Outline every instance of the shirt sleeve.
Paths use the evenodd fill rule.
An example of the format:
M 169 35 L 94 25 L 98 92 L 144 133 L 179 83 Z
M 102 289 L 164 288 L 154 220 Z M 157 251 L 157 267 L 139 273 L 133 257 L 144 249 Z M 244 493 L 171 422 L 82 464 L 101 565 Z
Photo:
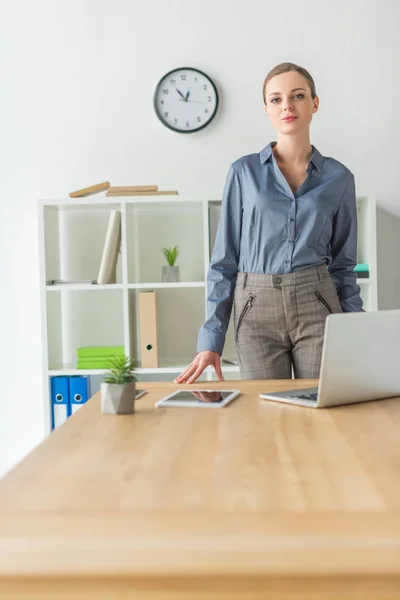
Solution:
M 342 198 L 337 212 L 334 218 L 333 229 L 333 234 L 331 240 L 331 250 L 332 260 L 329 270 L 332 278 L 335 284 L 343 312 L 363 312 L 363 304 L 360 294 L 360 287 L 357 283 L 357 275 L 354 269 L 357 263 L 357 211 L 354 174 L 351 174 L 351 178 L 346 188 Z
M 207 319 L 200 329 L 198 337 L 197 352 L 208 350 L 218 352 L 221 356 L 223 349 L 227 330 L 232 309 L 234 291 L 236 284 L 240 251 L 240 245 L 242 222 L 242 199 L 240 182 L 235 168 L 231 165 L 228 172 L 223 192 L 220 217 L 218 225 L 212 254 L 207 274 Z

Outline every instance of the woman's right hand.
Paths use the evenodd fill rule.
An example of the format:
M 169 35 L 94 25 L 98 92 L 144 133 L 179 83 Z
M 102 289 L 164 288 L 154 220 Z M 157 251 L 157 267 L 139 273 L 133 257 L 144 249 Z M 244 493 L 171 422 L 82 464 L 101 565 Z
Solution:
M 193 383 L 203 372 L 208 365 L 213 365 L 216 373 L 220 381 L 224 380 L 222 373 L 220 361 L 220 356 L 217 352 L 205 350 L 198 353 L 187 369 L 180 374 L 174 381 L 176 383 Z

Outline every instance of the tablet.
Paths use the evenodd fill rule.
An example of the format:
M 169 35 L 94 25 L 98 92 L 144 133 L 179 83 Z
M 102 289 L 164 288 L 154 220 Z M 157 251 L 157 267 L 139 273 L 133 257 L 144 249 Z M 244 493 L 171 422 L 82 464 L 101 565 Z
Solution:
M 155 407 L 193 407 L 216 408 L 220 408 L 226 406 L 236 398 L 240 394 L 240 390 L 222 390 L 200 389 L 186 390 L 178 390 L 172 393 L 155 403 Z
M 137 399 L 141 397 L 142 396 L 147 393 L 147 390 L 140 389 L 136 389 L 135 392 L 135 399 Z

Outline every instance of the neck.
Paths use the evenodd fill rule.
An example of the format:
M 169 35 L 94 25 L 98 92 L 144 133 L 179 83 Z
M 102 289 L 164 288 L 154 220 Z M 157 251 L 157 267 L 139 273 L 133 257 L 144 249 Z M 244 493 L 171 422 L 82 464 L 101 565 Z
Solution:
M 312 147 L 310 143 L 309 132 L 307 131 L 296 136 L 292 135 L 280 134 L 278 132 L 277 142 L 272 149 L 274 156 L 279 163 L 294 168 L 301 168 L 307 165 L 312 155 Z

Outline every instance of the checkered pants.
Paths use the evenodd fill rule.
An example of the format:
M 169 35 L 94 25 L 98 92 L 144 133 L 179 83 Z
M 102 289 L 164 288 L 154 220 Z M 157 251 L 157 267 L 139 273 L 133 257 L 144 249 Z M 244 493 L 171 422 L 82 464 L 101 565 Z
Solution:
M 287 274 L 271 275 L 238 272 L 234 298 L 234 321 L 235 341 L 241 375 L 242 379 L 292 379 L 292 365 L 295 378 L 318 378 L 319 374 L 325 323 L 328 314 L 342 312 L 335 285 L 325 264 Z

